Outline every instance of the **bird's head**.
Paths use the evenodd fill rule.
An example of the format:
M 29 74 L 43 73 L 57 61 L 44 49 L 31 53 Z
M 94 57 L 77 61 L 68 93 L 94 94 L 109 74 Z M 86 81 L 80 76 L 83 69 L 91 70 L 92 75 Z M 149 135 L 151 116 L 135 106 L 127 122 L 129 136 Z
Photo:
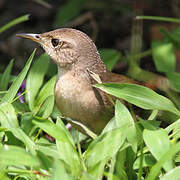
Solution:
M 88 59 L 93 59 L 98 58 L 99 60 L 99 55 L 97 51 L 96 47 L 90 38 L 84 33 L 80 31 L 74 29 L 68 28 L 63 28 L 40 34 L 25 34 L 27 33 L 17 34 L 17 36 L 18 36 L 30 39 L 40 44 L 46 52 L 55 62 L 59 67 L 65 67 L 70 66 L 78 61 L 88 61 Z M 85 63 L 87 62 L 82 62 Z

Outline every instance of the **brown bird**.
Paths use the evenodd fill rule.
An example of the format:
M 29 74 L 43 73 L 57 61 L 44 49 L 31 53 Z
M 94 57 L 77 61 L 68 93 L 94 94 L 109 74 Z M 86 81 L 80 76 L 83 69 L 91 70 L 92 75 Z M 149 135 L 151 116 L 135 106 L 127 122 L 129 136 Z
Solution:
M 93 87 L 93 84 L 97 83 L 90 73 L 94 73 L 99 76 L 102 82 L 136 83 L 130 79 L 125 76 L 113 73 L 108 70 L 105 65 L 101 59 L 96 47 L 92 40 L 84 33 L 78 30 L 67 28 L 63 28 L 52 31 L 40 34 L 18 34 L 18 36 L 30 39 L 39 43 L 43 47 L 46 52 L 58 66 L 58 76 L 57 81 L 55 87 L 55 99 L 57 106 L 59 110 L 63 116 L 68 117 L 85 125 L 91 130 L 96 133 L 100 133 L 101 131 L 113 116 L 114 109 L 113 104 L 109 101 L 108 97 L 105 93 L 100 90 Z

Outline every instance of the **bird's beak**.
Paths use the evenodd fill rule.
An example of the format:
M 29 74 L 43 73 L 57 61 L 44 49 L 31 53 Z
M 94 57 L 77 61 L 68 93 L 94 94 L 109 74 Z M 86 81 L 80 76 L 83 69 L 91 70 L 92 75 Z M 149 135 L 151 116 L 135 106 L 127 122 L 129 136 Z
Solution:
M 41 42 L 40 38 L 41 40 L 40 35 L 41 34 L 37 34 L 23 33 L 19 33 L 21 34 L 16 34 L 16 36 L 26 38 L 39 43 Z

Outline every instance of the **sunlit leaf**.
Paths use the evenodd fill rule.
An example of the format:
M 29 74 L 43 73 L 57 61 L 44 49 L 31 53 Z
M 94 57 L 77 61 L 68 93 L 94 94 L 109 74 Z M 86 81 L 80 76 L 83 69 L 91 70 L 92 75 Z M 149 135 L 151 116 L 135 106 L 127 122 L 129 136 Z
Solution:
M 165 164 L 167 162 L 171 161 L 171 160 L 176 153 L 179 152 L 180 148 L 180 142 L 177 143 L 172 145 L 170 149 L 164 154 L 162 156 L 160 160 L 158 161 L 157 162 L 150 170 L 150 172 L 147 177 L 146 180 L 149 180 L 156 179 L 156 178 L 159 173 L 161 169 Z
M 55 160 L 53 168 L 53 172 L 51 180 L 59 180 L 60 176 L 62 178 L 60 179 L 67 180 L 73 180 L 73 179 L 75 180 L 75 178 L 74 178 L 68 174 L 65 168 L 65 166 L 63 162 L 61 161 Z
M 7 89 L 10 78 L 12 68 L 14 60 L 12 59 L 5 70 L 1 78 L 0 83 L 0 89 L 2 90 L 6 90 Z
M 158 41 L 153 41 L 152 46 L 152 51 L 153 59 L 155 63 L 156 69 L 160 72 L 174 72 L 175 70 L 176 62 L 176 58 L 174 52 L 173 44 L 171 43 L 166 43 Z
M 38 158 L 27 152 L 22 148 L 15 146 L 13 146 L 5 145 L 4 148 L 0 148 L 0 160 L 1 164 L 10 165 L 23 165 L 31 167 L 35 167 L 40 166 L 40 162 L 39 162 Z
M 180 116 L 180 111 L 178 111 L 172 102 L 167 98 L 158 94 L 152 90 L 146 87 L 134 84 L 114 83 L 105 83 L 101 84 L 97 84 L 93 86 L 96 87 L 107 93 L 117 97 L 125 100 L 135 105 L 144 109 L 159 110 L 163 110 L 168 111 L 174 113 L 179 116 Z
M 38 116 L 41 116 L 43 118 L 48 118 L 52 112 L 53 111 L 54 103 L 54 95 L 49 95 L 51 96 L 48 96 L 42 105 L 38 113 Z
M 36 99 L 35 100 L 35 105 L 38 111 L 39 109 L 40 108 L 42 104 L 48 96 L 53 95 L 54 95 L 54 87 L 56 80 L 57 77 L 55 76 L 53 76 L 42 88 L 39 93 Z
M 30 110 L 34 110 L 34 100 L 43 82 L 44 77 L 49 65 L 49 59 L 48 55 L 44 53 L 44 54 L 39 57 L 34 63 L 31 68 L 27 76 L 26 85 L 26 90 L 27 92 L 25 98 L 26 96 L 26 101 L 28 102 L 30 109 Z
M 35 53 L 35 49 L 27 61 L 26 65 L 25 66 L 21 72 L 14 81 L 13 83 L 9 89 L 6 95 L 2 98 L 1 103 L 7 101 L 5 102 L 9 102 L 9 103 L 13 100 L 17 93 L 19 88 L 20 88 L 21 85 L 29 69 Z
M 156 130 L 152 131 L 152 130 L 145 129 L 143 133 L 143 137 L 146 144 L 149 150 L 156 159 L 156 160 L 160 160 L 163 155 L 170 149 L 170 143 L 169 138 L 167 132 L 163 129 Z M 173 167 L 173 165 L 172 160 L 168 160 L 170 161 L 166 161 L 166 163 L 164 163 L 163 167 L 166 171 L 170 171 Z
M 132 147 L 135 153 L 137 150 L 137 137 L 135 124 L 133 119 L 130 113 L 126 107 L 126 106 L 121 103 L 120 101 L 116 101 L 115 110 L 115 120 L 117 127 L 122 127 L 127 125 L 127 129 L 124 131 L 127 138 L 127 139 L 132 146 Z
M 58 139 L 56 139 L 56 143 L 59 154 L 59 158 L 65 162 L 69 167 L 69 172 L 70 170 L 73 176 L 78 176 L 79 174 L 82 170 L 82 166 L 79 155 L 78 154 L 73 143 L 73 140 L 70 134 L 60 119 L 57 122 L 58 129 L 59 127 L 64 134 L 65 132 L 66 139 L 63 140 L 65 141 L 62 141 Z
M 167 173 L 162 177 L 161 176 L 160 180 L 179 180 L 180 174 L 180 167 L 177 167 L 173 169 Z
M 152 167 L 156 162 L 155 158 L 150 154 L 144 154 L 143 159 L 142 166 L 145 167 Z M 139 169 L 140 163 L 140 157 L 138 157 L 134 163 L 133 168 L 134 169 Z
M 111 157 L 117 152 L 124 142 L 125 138 L 123 131 L 124 128 L 118 128 L 107 132 L 107 133 L 102 134 L 90 144 L 87 150 L 84 155 L 86 162 L 86 163 L 89 168 L 91 167 L 91 168 L 101 161 L 105 160 L 106 158 L 107 160 Z

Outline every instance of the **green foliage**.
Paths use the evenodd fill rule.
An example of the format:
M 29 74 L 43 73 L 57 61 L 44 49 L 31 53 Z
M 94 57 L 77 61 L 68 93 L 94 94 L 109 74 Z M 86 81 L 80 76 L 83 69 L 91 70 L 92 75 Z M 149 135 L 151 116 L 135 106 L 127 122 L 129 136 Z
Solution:
M 19 17 L 11 21 L 7 24 L 1 27 L 0 28 L 0 33 L 1 33 L 14 26 L 17 24 L 21 23 L 28 20 L 29 19 L 29 15 L 26 15 Z
M 117 62 L 117 61 L 121 59 L 121 54 L 120 52 L 113 49 L 100 49 L 99 51 L 102 59 L 105 64 L 110 71 L 112 70 L 114 66 Z
M 154 41 L 152 44 L 152 53 L 153 57 L 156 67 L 156 69 L 160 72 L 173 72 L 175 71 L 176 59 L 174 52 L 173 44 L 168 42 L 162 42 Z
M 80 11 L 83 9 L 84 5 L 86 2 L 86 0 L 70 0 L 69 2 L 59 9 L 59 10 L 56 17 L 56 24 L 58 27 L 62 26 L 66 23 L 79 15 Z
M 0 148 L 0 179 L 8 180 L 11 179 L 45 179 L 56 180 L 60 179 L 69 180 L 99 180 L 103 178 L 110 180 L 123 179 L 123 180 L 134 179 L 143 179 L 147 180 L 158 179 L 179 179 L 180 145 L 178 141 L 180 137 L 180 111 L 171 100 L 144 86 L 129 84 L 107 83 L 94 85 L 94 87 L 127 102 L 124 104 L 118 100 L 115 103 L 115 115 L 109 122 L 104 129 L 101 134 L 94 139 L 84 139 L 78 131 L 69 131 L 60 117 L 60 113 L 54 104 L 54 88 L 56 77 L 48 75 L 49 59 L 45 53 L 32 63 L 34 57 L 35 51 L 31 55 L 20 74 L 16 77 L 11 75 L 13 61 L 11 61 L 4 72 L 0 77 L 0 93 L 1 97 L 0 106 L 0 137 L 1 141 Z M 178 80 L 180 77 L 179 73 L 175 72 L 175 60 L 174 47 L 179 48 L 179 40 L 177 37 L 179 30 L 173 32 L 162 31 L 165 38 L 161 41 L 152 41 L 152 55 L 156 66 L 156 70 L 164 73 L 170 82 L 172 88 L 178 92 L 180 91 L 180 86 Z M 62 7 L 57 15 L 56 24 L 61 26 L 78 15 L 83 8 L 85 1 L 79 0 L 72 0 Z M 122 58 L 122 54 L 116 50 L 110 49 L 104 49 L 99 53 L 110 71 L 117 61 Z M 164 111 L 177 115 L 170 118 L 171 124 L 168 124 L 169 120 L 163 119 L 165 126 L 161 121 L 157 121 L 159 117 Z M 17 92 L 21 89 L 21 85 L 24 80 L 26 81 L 26 87 L 24 92 L 21 92 L 21 98 L 24 97 L 24 102 L 20 102 Z M 165 20 L 178 21 L 174 19 L 153 18 L 157 20 Z M 137 114 L 132 105 L 136 106 L 136 109 L 142 112 Z
M 125 100 L 131 103 L 144 109 L 157 110 L 164 110 L 172 112 L 180 116 L 180 111 L 176 109 L 176 108 L 172 102 L 167 98 L 158 94 L 154 91 L 150 89 L 143 86 L 138 85 L 134 84 L 114 83 L 104 83 L 102 84 L 98 84 L 93 86 L 96 87 L 107 93 L 117 97 Z

